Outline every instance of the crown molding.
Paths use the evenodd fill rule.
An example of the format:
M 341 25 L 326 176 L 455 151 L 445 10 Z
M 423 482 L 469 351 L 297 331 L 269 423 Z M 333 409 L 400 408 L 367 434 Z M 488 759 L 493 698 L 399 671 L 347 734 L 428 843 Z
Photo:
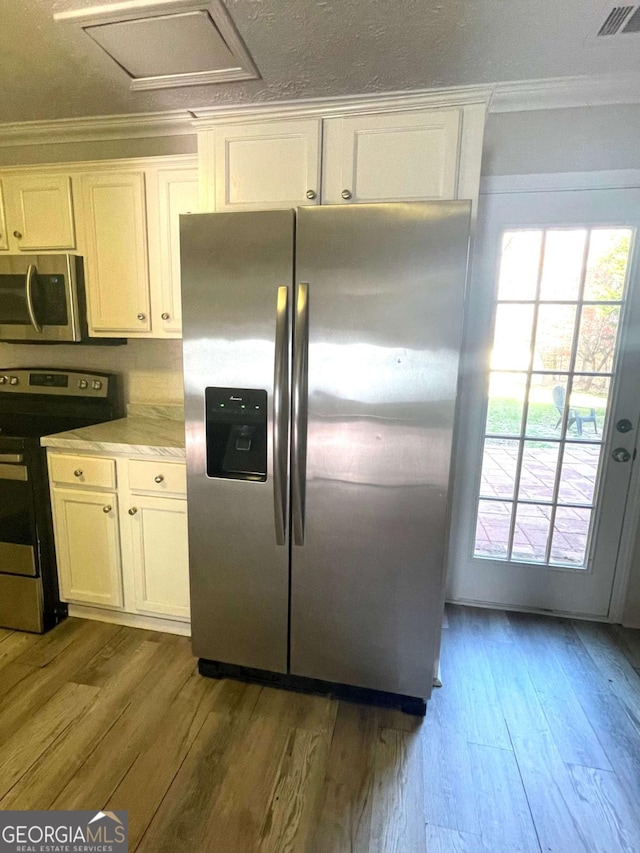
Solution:
M 331 97 L 219 106 L 208 108 L 195 108 L 191 110 L 193 116 L 192 125 L 199 130 L 205 130 L 210 126 L 241 120 L 245 122 L 264 120 L 266 116 L 275 120 L 289 118 L 293 116 L 326 118 L 370 111 L 398 111 L 423 107 L 453 107 L 489 103 L 494 86 L 474 86 L 467 86 L 397 92 L 387 92 L 364 95 Z
M 502 82 L 494 84 L 490 112 L 495 113 L 623 104 L 640 104 L 640 73 L 634 72 L 594 76 L 583 76 Z
M 0 147 L 114 140 L 138 138 L 188 135 L 225 122 L 286 118 L 293 116 L 328 117 L 368 111 L 395 111 L 428 107 L 464 106 L 474 104 L 488 105 L 489 112 L 496 113 L 618 104 L 640 104 L 640 72 L 597 77 L 577 77 L 505 82 L 487 85 L 454 87 L 427 90 L 287 101 L 225 105 L 163 112 L 0 124 Z
M 194 130 L 191 124 L 193 117 L 189 112 L 180 110 L 171 112 L 89 117 L 44 121 L 21 122 L 0 124 L 0 147 L 48 144 L 69 143 L 183 135 L 192 135 Z

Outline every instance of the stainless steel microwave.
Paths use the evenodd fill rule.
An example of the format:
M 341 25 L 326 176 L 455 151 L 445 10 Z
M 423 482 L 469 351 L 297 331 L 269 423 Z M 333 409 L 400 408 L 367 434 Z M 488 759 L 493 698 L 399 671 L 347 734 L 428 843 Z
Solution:
M 41 342 L 53 343 L 72 342 L 88 342 L 88 334 L 82 257 L 69 254 L 17 255 L 0 255 L 0 341 Z M 109 343 L 103 339 L 99 343 Z

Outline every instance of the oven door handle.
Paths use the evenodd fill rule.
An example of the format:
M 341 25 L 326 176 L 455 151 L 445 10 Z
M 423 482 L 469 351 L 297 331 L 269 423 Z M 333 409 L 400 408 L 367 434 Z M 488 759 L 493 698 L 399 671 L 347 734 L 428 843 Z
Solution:
M 25 290 L 26 302 L 31 324 L 37 333 L 42 333 L 42 327 L 37 319 L 33 303 L 32 288 L 34 275 L 37 275 L 37 269 L 35 265 L 30 264 L 27 270 L 25 280 Z

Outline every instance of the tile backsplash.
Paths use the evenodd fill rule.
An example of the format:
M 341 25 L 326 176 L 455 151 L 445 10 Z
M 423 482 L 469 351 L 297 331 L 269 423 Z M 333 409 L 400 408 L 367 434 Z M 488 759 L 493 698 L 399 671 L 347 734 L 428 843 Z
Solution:
M 122 377 L 125 403 L 149 403 L 158 402 L 183 404 L 182 342 L 178 340 L 130 339 L 126 345 L 115 347 L 72 345 L 37 345 L 0 343 L 0 368 L 25 367 L 60 368 L 96 370 L 119 373 Z

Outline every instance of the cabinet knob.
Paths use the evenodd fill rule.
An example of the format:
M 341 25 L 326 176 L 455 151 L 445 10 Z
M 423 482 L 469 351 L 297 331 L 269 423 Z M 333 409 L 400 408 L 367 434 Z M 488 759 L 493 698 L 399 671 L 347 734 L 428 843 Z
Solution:
M 170 319 L 170 314 L 167 312 L 163 312 L 161 315 L 162 319 L 165 320 L 165 321 Z
M 132 507 L 128 510 L 128 514 L 132 516 L 136 514 L 138 510 L 138 508 L 136 507 Z
M 352 194 L 350 190 L 346 189 L 344 189 L 341 193 L 341 195 L 343 199 L 348 200 L 352 198 Z
M 146 315 L 143 313 L 141 312 L 137 314 L 137 319 L 141 321 L 143 321 L 146 319 Z
M 76 469 L 74 472 L 74 476 L 78 478 L 79 478 L 83 475 L 83 471 L 80 469 Z
M 163 482 L 164 480 L 164 476 L 162 475 L 157 475 L 154 479 L 157 484 L 159 484 Z
M 110 513 L 112 509 L 112 506 L 110 505 L 105 505 L 103 508 L 103 512 L 106 514 Z
M 18 239 L 22 239 L 22 233 L 16 230 L 16 231 L 13 232 L 13 236 Z
M 310 189 L 306 191 L 306 198 L 312 200 L 316 198 L 316 193 L 315 191 Z

